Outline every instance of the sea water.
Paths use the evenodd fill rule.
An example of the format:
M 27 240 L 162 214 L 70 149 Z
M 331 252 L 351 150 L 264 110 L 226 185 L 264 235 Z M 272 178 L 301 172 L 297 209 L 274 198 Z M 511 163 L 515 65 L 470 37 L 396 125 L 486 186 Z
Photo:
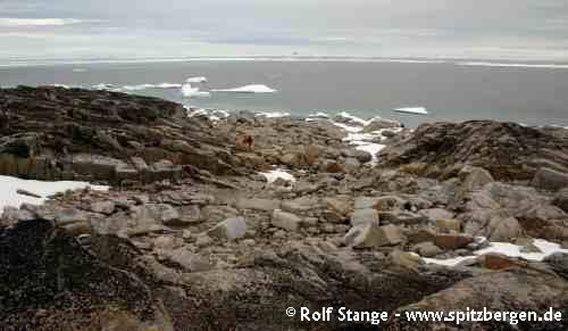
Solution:
M 317 113 L 334 114 L 346 112 L 365 119 L 377 116 L 398 120 L 410 127 L 433 121 L 460 121 L 474 119 L 490 119 L 512 121 L 529 125 L 551 125 L 568 126 L 568 66 L 563 64 L 521 63 L 466 61 L 391 60 L 271 59 L 246 58 L 232 59 L 194 59 L 158 62 L 110 63 L 85 63 L 42 65 L 0 66 L 0 86 L 7 87 L 21 84 L 34 86 L 48 84 L 64 86 L 111 90 L 159 97 L 182 103 L 191 107 L 232 111 L 245 110 L 256 112 L 283 113 L 300 116 Z M 399 112 L 405 110 L 422 110 L 419 112 Z

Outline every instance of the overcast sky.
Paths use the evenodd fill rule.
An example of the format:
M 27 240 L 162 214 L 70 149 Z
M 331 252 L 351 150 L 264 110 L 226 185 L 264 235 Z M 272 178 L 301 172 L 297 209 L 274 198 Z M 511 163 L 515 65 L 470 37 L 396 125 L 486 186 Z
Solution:
M 253 56 L 270 55 L 283 56 L 295 54 L 310 56 L 437 57 L 489 59 L 559 61 L 568 61 L 568 1 L 564 0 L 159 0 L 0 0 L 0 64 L 26 59 L 97 59 L 158 58 L 200 56 Z

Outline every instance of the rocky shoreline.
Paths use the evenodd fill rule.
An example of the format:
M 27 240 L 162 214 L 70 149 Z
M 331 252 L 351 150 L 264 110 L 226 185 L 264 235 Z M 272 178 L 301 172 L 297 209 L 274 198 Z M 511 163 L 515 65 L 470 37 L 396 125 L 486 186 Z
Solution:
M 285 316 L 286 307 L 346 306 L 354 310 L 390 311 L 475 309 L 548 311 L 549 307 L 568 313 L 568 235 L 568 134 L 565 129 L 529 128 L 517 124 L 488 121 L 425 124 L 414 130 L 403 129 L 398 122 L 376 119 L 363 123 L 347 118 L 272 118 L 244 112 L 212 120 L 205 114 L 190 116 L 183 106 L 162 100 L 112 92 L 49 87 L 0 89 L 0 175 L 47 180 L 81 180 L 113 186 L 109 192 L 83 190 L 59 194 L 40 206 L 7 207 L 2 214 L 0 234 L 0 325 L 2 329 L 209 330 L 340 330 L 347 329 L 432 330 L 449 329 L 480 330 L 566 330 L 568 322 L 525 324 L 466 323 L 458 327 L 450 323 L 411 324 L 393 317 L 387 325 L 340 323 L 307 323 Z M 518 250 L 515 255 L 491 251 L 496 242 Z M 371 144 L 385 145 L 377 157 L 359 147 Z

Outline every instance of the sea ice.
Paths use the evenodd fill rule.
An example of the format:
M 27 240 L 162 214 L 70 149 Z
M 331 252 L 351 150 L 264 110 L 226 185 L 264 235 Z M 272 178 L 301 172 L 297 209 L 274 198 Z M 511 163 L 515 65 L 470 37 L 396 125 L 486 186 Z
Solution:
M 277 111 L 273 112 L 263 112 L 256 114 L 256 116 L 270 118 L 277 118 L 290 116 L 290 113 L 284 112 L 280 112 Z
M 186 79 L 186 83 L 205 83 L 207 82 L 207 78 L 202 76 L 197 76 L 199 77 L 191 77 Z
M 393 110 L 396 112 L 412 114 L 426 115 L 430 113 L 423 107 L 402 107 L 404 108 L 398 108 Z
M 200 91 L 200 89 L 196 87 L 192 87 L 192 85 L 188 83 L 186 83 L 181 87 L 181 91 L 184 97 L 190 98 L 195 97 L 209 97 L 211 93 L 204 91 Z
M 214 89 L 211 91 L 216 92 L 225 92 L 246 93 L 274 93 L 278 91 L 265 85 L 257 84 L 250 84 L 252 85 L 247 85 L 240 87 L 229 89 Z

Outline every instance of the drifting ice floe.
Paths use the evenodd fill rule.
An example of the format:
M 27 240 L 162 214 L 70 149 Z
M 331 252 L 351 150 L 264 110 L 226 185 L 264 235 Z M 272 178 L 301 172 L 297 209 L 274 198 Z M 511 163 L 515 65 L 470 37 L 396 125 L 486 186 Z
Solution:
M 398 108 L 393 110 L 396 112 L 412 114 L 426 115 L 430 113 L 423 107 L 402 107 L 404 108 Z
M 285 117 L 290 116 L 290 113 L 284 112 L 280 112 L 277 111 L 273 112 L 261 112 L 256 114 L 257 117 L 276 118 Z
M 216 92 L 225 92 L 246 93 L 274 93 L 278 91 L 265 85 L 257 84 L 252 84 L 250 85 L 246 85 L 241 87 L 230 89 L 214 89 L 211 91 Z
M 473 252 L 475 255 L 458 257 L 449 259 L 443 259 L 423 258 L 425 262 L 435 264 L 449 266 L 455 266 L 462 262 L 476 257 L 482 255 L 490 253 L 501 254 L 511 257 L 519 257 L 527 260 L 536 261 L 541 261 L 548 256 L 558 252 L 564 253 L 568 253 L 568 249 L 562 249 L 559 244 L 557 244 L 541 239 L 534 239 L 533 244 L 542 252 L 538 253 L 535 252 L 529 253 L 522 252 L 523 246 L 516 245 L 511 243 L 499 242 L 491 242 L 489 247 Z M 478 238 L 478 240 L 484 240 L 484 238 Z
M 294 182 L 296 181 L 295 177 L 282 169 L 277 168 L 277 169 L 266 172 L 260 172 L 259 174 L 263 175 L 267 180 L 268 183 L 270 184 L 274 182 L 279 178 L 281 178 L 287 181 Z
M 0 215 L 5 207 L 8 206 L 19 208 L 22 203 L 28 203 L 37 205 L 41 204 L 50 196 L 60 192 L 64 192 L 68 190 L 77 190 L 89 187 L 94 190 L 106 191 L 110 188 L 107 186 L 92 185 L 86 182 L 72 181 L 61 181 L 53 182 L 33 180 L 24 180 L 19 178 L 7 176 L 0 176 Z M 39 198 L 17 193 L 18 190 L 24 190 L 41 197 Z
M 114 84 L 106 83 L 100 83 L 92 86 L 92 89 L 97 90 L 118 90 Z
M 190 98 L 195 97 L 209 97 L 211 93 L 204 91 L 199 91 L 201 90 L 197 87 L 193 87 L 190 83 L 186 83 L 181 87 L 181 91 L 184 97 Z
M 310 114 L 307 116 L 306 121 L 311 121 L 321 119 L 329 119 L 329 115 L 327 113 L 323 112 L 315 112 L 317 113 Z
M 186 79 L 186 83 L 205 83 L 207 82 L 207 78 L 202 76 L 198 76 L 200 77 L 191 77 Z

